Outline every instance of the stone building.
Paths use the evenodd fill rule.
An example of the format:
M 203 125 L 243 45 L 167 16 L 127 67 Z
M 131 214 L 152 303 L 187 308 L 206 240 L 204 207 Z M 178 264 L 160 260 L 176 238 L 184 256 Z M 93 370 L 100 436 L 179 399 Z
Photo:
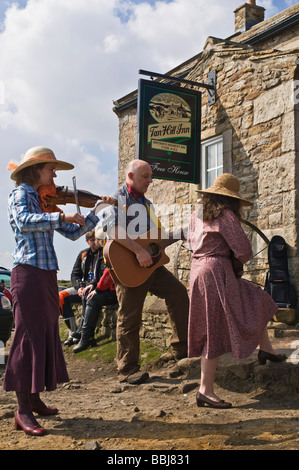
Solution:
M 253 206 L 244 213 L 244 218 L 252 222 L 270 239 L 275 235 L 283 235 L 289 246 L 289 268 L 292 281 L 299 291 L 299 267 L 297 205 L 299 194 L 296 183 L 299 168 L 299 3 L 264 21 L 264 8 L 257 6 L 255 0 L 251 0 L 235 10 L 235 33 L 226 39 L 208 37 L 202 51 L 170 71 L 165 72 L 166 76 L 179 77 L 199 83 L 208 83 L 209 71 L 216 71 L 216 102 L 212 105 L 208 104 L 208 90 L 202 90 L 201 129 L 201 180 L 199 187 L 203 188 L 211 184 L 218 173 L 227 172 L 235 174 L 240 179 L 242 195 L 253 202 Z M 137 113 L 137 90 L 115 101 L 114 111 L 119 118 L 119 183 L 123 183 L 126 164 L 136 157 Z M 147 194 L 157 205 L 165 202 L 182 205 L 196 202 L 198 185 L 155 179 Z M 259 253 L 246 266 L 245 277 L 263 286 L 267 269 L 267 251 L 265 242 L 257 233 L 244 226 L 253 245 L 253 254 Z M 179 242 L 168 248 L 171 258 L 168 268 L 176 272 L 182 281 L 188 284 L 190 253 Z M 166 81 L 158 77 L 157 81 Z

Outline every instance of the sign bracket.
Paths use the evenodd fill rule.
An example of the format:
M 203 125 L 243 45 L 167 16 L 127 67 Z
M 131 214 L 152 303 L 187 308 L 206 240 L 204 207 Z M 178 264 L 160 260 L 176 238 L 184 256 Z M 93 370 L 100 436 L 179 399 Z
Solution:
M 208 73 L 208 78 L 209 84 L 198 82 L 192 81 L 177 77 L 162 74 L 143 70 L 139 70 L 138 74 L 150 76 L 153 80 L 153 77 L 161 78 L 175 82 L 180 82 L 190 86 L 191 87 L 195 87 L 193 86 L 204 88 L 208 90 L 208 104 L 211 105 L 216 102 L 216 70 L 212 71 Z
M 213 105 L 216 101 L 216 71 L 214 70 L 215 71 L 210 71 L 208 75 L 208 79 L 209 85 L 211 85 L 213 87 L 208 89 L 208 105 Z

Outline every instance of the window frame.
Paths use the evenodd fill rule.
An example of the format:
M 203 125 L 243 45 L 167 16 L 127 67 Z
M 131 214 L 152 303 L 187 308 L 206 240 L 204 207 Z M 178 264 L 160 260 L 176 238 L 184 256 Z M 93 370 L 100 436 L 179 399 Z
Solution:
M 224 170 L 224 139 L 223 135 L 219 135 L 212 138 L 206 140 L 202 142 L 201 147 L 202 162 L 201 163 L 201 188 L 206 190 L 207 186 L 207 176 L 208 172 L 207 165 L 207 150 L 209 146 L 219 144 L 217 143 L 222 143 L 222 172 L 223 174 Z M 216 169 L 221 167 L 221 166 L 215 166 Z

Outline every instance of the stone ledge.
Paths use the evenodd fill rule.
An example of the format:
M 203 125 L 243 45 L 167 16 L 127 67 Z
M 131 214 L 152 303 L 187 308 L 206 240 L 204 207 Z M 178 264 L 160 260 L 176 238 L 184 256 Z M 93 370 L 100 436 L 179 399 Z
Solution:
M 290 324 L 294 323 L 296 316 L 295 310 L 291 308 L 279 308 L 273 317 L 276 322 L 280 322 L 288 324 Z
M 145 300 L 143 311 L 147 313 L 156 313 L 154 314 L 168 313 L 166 305 L 164 300 L 156 297 L 154 296 L 147 296 Z
M 283 349 L 278 349 L 278 353 L 285 353 L 288 357 L 285 362 L 277 363 L 273 363 L 269 362 L 265 365 L 259 365 L 257 358 L 257 349 L 249 358 L 242 360 L 235 360 L 231 354 L 225 354 L 220 358 L 215 377 L 215 383 L 223 388 L 233 391 L 243 393 L 249 393 L 261 388 L 270 396 L 282 396 L 291 393 L 299 396 L 299 367 L 294 361 L 299 362 L 299 356 L 295 360 L 291 356 L 294 350 L 285 348 Z M 200 358 L 187 358 L 178 362 L 178 367 L 181 372 L 185 374 L 188 380 L 200 379 L 201 366 L 200 363 Z

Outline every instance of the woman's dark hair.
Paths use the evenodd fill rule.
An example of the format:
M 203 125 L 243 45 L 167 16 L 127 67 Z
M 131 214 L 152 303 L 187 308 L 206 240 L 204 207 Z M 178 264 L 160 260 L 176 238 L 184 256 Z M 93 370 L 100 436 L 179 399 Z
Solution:
M 202 195 L 203 213 L 203 221 L 211 221 L 215 219 L 221 215 L 224 210 L 228 209 L 233 211 L 240 221 L 241 217 L 240 210 L 240 201 L 236 198 L 219 195 L 217 194 L 206 193 Z
M 22 183 L 25 183 L 29 185 L 29 186 L 33 186 L 39 179 L 39 175 L 38 170 L 40 170 L 47 164 L 45 163 L 39 163 L 25 168 L 19 172 L 16 176 L 16 186 L 18 186 Z

